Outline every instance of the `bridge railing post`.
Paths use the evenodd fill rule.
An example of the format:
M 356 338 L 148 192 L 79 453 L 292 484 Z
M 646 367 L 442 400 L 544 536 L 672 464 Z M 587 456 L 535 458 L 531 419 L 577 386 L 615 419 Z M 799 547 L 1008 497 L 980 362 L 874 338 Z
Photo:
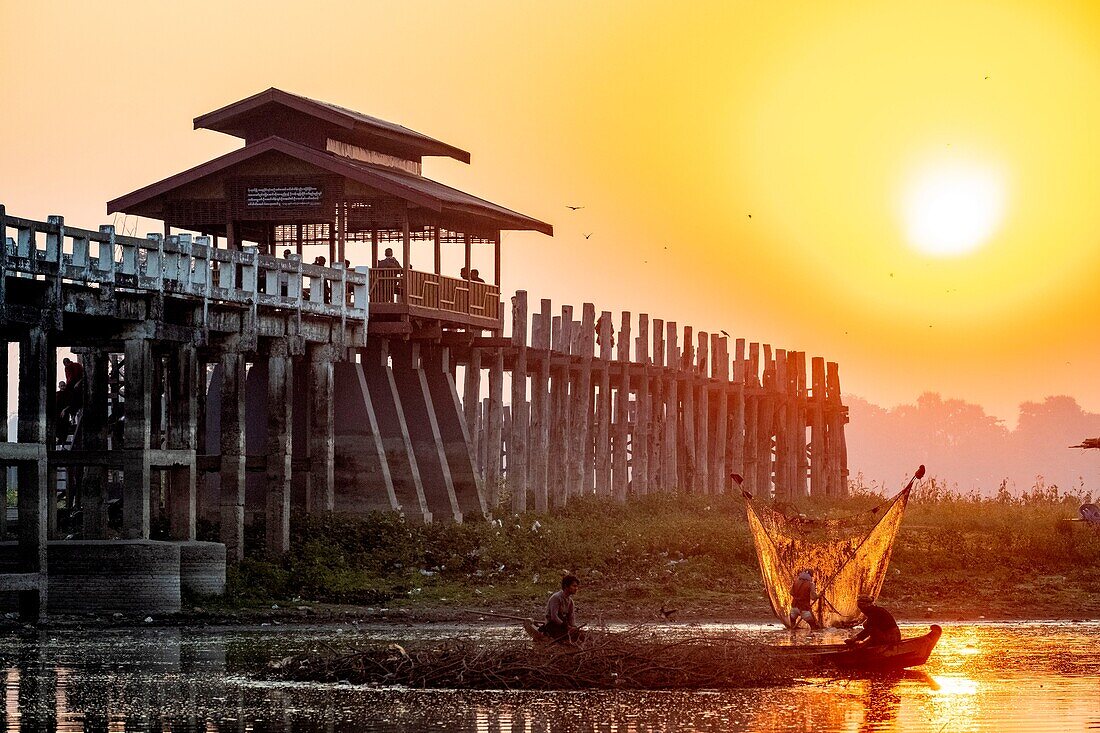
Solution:
M 105 237 L 99 241 L 97 263 L 97 267 L 100 273 L 106 273 L 113 272 L 115 265 L 115 229 L 113 225 L 103 225 L 99 227 L 100 233 Z

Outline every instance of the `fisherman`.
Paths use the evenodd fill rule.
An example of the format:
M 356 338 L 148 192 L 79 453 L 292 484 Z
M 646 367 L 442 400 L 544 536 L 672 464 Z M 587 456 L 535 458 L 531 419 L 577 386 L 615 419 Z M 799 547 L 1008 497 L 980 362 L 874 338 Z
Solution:
M 892 614 L 883 607 L 876 605 L 872 597 L 864 594 L 859 596 L 857 600 L 857 606 L 866 618 L 862 629 L 856 636 L 845 640 L 845 644 L 852 646 L 875 646 L 901 642 L 900 630 Z
M 796 577 L 790 591 L 792 597 L 791 608 L 789 614 L 790 629 L 796 628 L 800 619 L 804 620 L 811 629 L 817 629 L 819 626 L 812 612 L 812 603 L 819 597 L 813 577 L 813 569 L 808 568 L 802 570 Z
M 546 623 L 539 627 L 538 631 L 547 636 L 555 642 L 576 643 L 582 639 L 583 633 L 575 623 L 575 606 L 572 597 L 579 589 L 579 579 L 574 575 L 570 574 L 563 577 L 561 581 L 561 590 L 552 594 L 548 601 L 546 609 Z

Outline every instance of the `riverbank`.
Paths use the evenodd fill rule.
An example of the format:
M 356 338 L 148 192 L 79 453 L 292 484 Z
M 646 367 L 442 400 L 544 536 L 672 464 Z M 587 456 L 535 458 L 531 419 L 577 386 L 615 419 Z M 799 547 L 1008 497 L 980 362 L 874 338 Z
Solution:
M 294 525 L 294 553 L 278 564 L 251 557 L 232 571 L 226 599 L 197 601 L 181 616 L 205 622 L 270 619 L 286 623 L 354 618 L 365 620 L 468 621 L 477 616 L 465 610 L 536 616 L 564 573 L 573 572 L 583 579 L 578 604 L 585 619 L 633 622 L 662 619 L 661 609 L 675 609 L 675 621 L 767 621 L 773 619 L 759 579 L 755 553 L 738 497 L 649 496 L 625 506 L 595 499 L 574 501 L 564 512 L 550 516 L 529 514 L 461 525 L 412 525 L 391 514 L 361 519 L 330 517 Z M 1100 556 L 1100 531 L 1071 520 L 1084 497 L 1043 488 L 1014 498 L 1004 493 L 993 499 L 945 492 L 929 481 L 913 497 L 902 526 L 880 600 L 902 620 L 1059 619 L 1100 618 L 1100 578 L 1093 571 Z M 842 501 L 805 501 L 793 509 L 811 516 L 837 516 L 874 507 L 883 497 L 861 494 Z

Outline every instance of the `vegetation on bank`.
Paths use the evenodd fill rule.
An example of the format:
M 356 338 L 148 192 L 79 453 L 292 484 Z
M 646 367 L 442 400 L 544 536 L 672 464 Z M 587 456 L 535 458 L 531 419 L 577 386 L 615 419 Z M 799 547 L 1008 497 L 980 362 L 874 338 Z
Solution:
M 278 564 L 251 558 L 230 572 L 229 602 L 241 605 L 299 600 L 398 608 L 499 608 L 535 613 L 566 571 L 582 577 L 582 607 L 590 614 L 639 618 L 658 615 L 660 607 L 681 609 L 679 617 L 769 617 L 741 499 L 733 496 L 647 496 L 624 505 L 593 498 L 578 499 L 555 515 L 501 515 L 488 522 L 418 525 L 390 513 L 358 518 L 336 516 L 306 519 L 293 525 L 293 552 Z M 1100 617 L 1100 579 L 1093 570 L 1100 559 L 1100 530 L 1069 520 L 1090 496 L 1062 493 L 1055 487 L 1038 486 L 1018 497 L 1003 490 L 991 498 L 948 491 L 932 480 L 915 490 L 897 541 L 882 600 L 910 618 Z M 838 515 L 871 508 L 884 497 L 858 488 L 845 500 L 807 499 L 793 509 L 811 516 Z

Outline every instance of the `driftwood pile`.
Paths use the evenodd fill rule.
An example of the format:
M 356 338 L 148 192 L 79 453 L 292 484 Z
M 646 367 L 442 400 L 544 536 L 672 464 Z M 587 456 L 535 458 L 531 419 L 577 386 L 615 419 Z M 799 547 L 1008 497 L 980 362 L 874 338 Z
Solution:
M 397 644 L 342 650 L 330 648 L 326 652 L 285 657 L 269 666 L 272 676 L 300 681 L 347 682 L 355 684 L 398 685 L 414 688 L 563 690 L 568 689 L 717 689 L 789 682 L 790 672 L 764 645 L 727 637 L 694 636 L 671 639 L 634 632 L 591 634 L 581 646 L 547 645 L 506 641 L 490 643 L 461 639 L 408 650 Z

